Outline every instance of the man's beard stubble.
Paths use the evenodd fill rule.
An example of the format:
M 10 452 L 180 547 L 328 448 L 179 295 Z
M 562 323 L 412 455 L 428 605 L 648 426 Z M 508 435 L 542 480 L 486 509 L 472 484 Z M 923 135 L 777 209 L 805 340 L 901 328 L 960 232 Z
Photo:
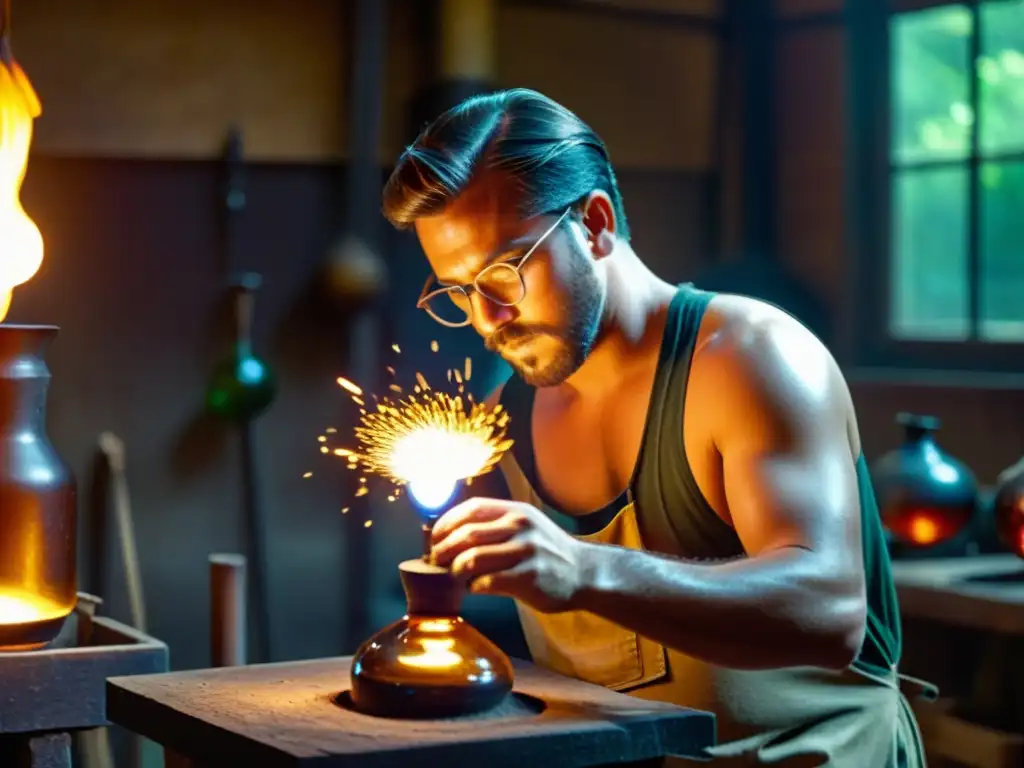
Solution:
M 545 324 L 526 324 L 512 323 L 501 328 L 485 340 L 486 349 L 501 354 L 501 349 L 520 340 L 525 341 L 542 335 L 556 340 L 558 349 L 538 368 L 538 360 L 532 354 L 521 361 L 505 359 L 524 382 L 533 387 L 547 387 L 559 385 L 579 369 L 588 357 L 599 335 L 604 307 L 604 296 L 598 276 L 594 270 L 583 267 L 572 282 L 567 306 L 563 308 L 570 321 L 567 328 L 561 329 Z

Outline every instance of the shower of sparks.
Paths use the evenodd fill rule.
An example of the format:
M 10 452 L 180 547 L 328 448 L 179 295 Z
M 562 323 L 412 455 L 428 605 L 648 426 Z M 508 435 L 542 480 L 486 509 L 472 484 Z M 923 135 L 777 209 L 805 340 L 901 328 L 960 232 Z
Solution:
M 320 452 L 332 454 L 346 461 L 348 469 L 362 472 L 354 496 L 359 497 L 369 494 L 367 475 L 382 478 L 393 486 L 386 498 L 392 503 L 410 486 L 415 490 L 418 484 L 456 484 L 461 481 L 468 482 L 490 471 L 513 443 L 507 436 L 508 415 L 499 404 L 493 407 L 477 402 L 464 389 L 472 374 L 471 360 L 467 357 L 462 368 L 448 371 L 447 378 L 453 386 L 453 392 L 434 391 L 421 373 L 415 372 L 415 383 L 408 391 L 396 383 L 388 384 L 389 395 L 379 397 L 367 393 L 357 384 L 343 377 L 337 377 L 337 383 L 360 409 L 359 423 L 354 430 L 357 445 L 353 447 L 327 447 L 338 430 L 330 428 L 317 438 Z M 433 340 L 429 346 L 434 353 L 439 351 L 439 344 Z M 386 371 L 393 379 L 396 370 L 388 365 Z M 391 350 L 401 353 L 396 343 Z

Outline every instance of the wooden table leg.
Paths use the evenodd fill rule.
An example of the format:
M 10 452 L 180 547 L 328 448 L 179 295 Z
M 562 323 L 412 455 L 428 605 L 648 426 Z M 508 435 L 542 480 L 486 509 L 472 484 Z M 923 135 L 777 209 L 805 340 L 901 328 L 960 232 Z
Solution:
M 72 768 L 71 747 L 71 736 L 67 733 L 49 733 L 36 736 L 29 736 L 26 740 L 26 748 L 22 753 L 18 768 Z
M 198 768 L 197 764 L 190 759 L 183 756 L 168 748 L 164 748 L 164 768 Z

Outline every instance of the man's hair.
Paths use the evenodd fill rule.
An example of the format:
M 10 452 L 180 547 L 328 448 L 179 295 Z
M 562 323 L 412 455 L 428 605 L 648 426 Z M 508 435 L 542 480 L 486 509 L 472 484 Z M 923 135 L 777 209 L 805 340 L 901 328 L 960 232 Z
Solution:
M 422 131 L 413 144 L 404 150 L 383 191 L 383 210 L 387 219 L 397 228 L 406 228 L 419 218 L 438 214 L 485 171 L 497 171 L 515 184 L 521 195 L 519 215 L 525 218 L 546 213 L 560 213 L 598 189 L 609 195 L 616 215 L 617 235 L 628 240 L 629 232 L 621 196 L 604 142 L 589 126 L 568 109 L 540 93 L 526 89 L 510 89 L 472 97 L 445 112 Z

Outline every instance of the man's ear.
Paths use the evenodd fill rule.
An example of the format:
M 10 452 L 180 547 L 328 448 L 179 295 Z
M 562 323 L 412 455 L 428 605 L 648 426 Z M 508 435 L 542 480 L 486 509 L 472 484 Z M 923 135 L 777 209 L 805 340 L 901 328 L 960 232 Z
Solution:
M 600 190 L 595 190 L 588 195 L 582 207 L 583 219 L 583 224 L 589 246 L 595 258 L 599 259 L 609 255 L 614 250 L 616 225 L 614 208 L 608 195 Z

